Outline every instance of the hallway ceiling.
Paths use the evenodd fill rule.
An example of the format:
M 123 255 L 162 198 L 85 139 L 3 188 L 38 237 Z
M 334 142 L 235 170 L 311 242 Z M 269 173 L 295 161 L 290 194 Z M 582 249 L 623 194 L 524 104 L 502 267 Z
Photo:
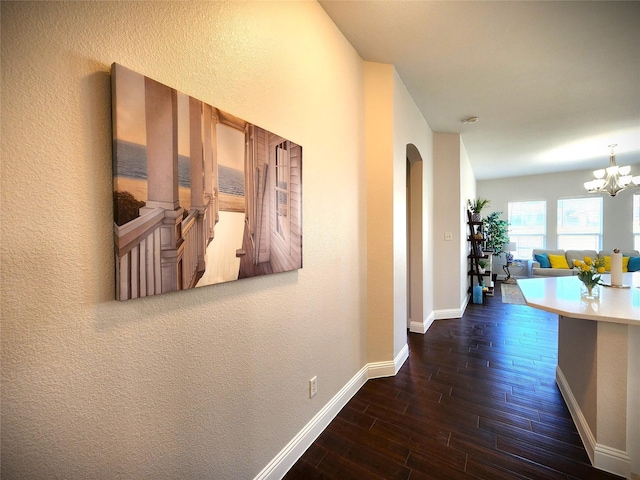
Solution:
M 392 63 L 433 132 L 460 133 L 478 180 L 574 170 L 602 168 L 608 166 L 609 144 L 616 143 L 617 165 L 636 164 L 631 173 L 640 176 L 640 1 L 435 1 L 321 0 L 320 4 L 365 61 Z M 480 117 L 478 123 L 463 124 L 463 120 L 472 116 Z

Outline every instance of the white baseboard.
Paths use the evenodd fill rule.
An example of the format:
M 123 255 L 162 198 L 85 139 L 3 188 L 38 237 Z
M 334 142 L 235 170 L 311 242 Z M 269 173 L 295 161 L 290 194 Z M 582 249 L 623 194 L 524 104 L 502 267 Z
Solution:
M 598 468 L 605 471 L 616 474 L 625 478 L 631 478 L 631 462 L 630 457 L 627 452 L 596 443 L 595 452 L 595 461 L 593 465 Z
M 471 300 L 471 294 L 466 294 L 459 309 L 446 309 L 438 310 L 434 311 L 434 319 L 448 319 L 461 318 L 465 311 L 468 305 Z
M 433 311 L 423 322 L 417 322 L 411 321 L 409 331 L 413 333 L 417 333 L 422 334 L 426 333 L 428 329 L 431 325 L 435 319 L 435 315 Z
M 348 402 L 366 382 L 368 379 L 394 376 L 408 358 L 409 352 L 408 345 L 405 345 L 393 361 L 385 362 L 376 362 L 365 365 L 311 420 L 276 456 L 253 480 L 280 480 L 297 461 Z
M 592 464 L 594 464 L 594 454 L 596 443 L 595 438 L 591 431 L 585 418 L 573 394 L 563 373 L 558 365 L 556 368 L 556 381 L 560 391 L 566 403 L 577 429 L 587 453 Z
M 627 452 L 616 449 L 597 443 L 595 438 L 574 396 L 564 375 L 559 366 L 556 366 L 556 381 L 573 419 L 591 462 L 594 467 L 612 473 L 619 475 L 625 478 L 630 478 L 631 464 L 630 458 Z
M 438 310 L 434 311 L 434 319 L 448 319 L 461 318 L 464 310 L 459 308 L 460 309 L 446 309 Z
M 394 377 L 408 358 L 409 354 L 409 348 L 408 344 L 405 344 L 401 351 L 398 354 L 394 360 L 394 364 L 395 368 L 393 375 Z M 372 378 L 370 374 L 368 378 Z
M 346 404 L 368 379 L 368 365 L 365 365 L 300 431 L 253 480 L 272 480 L 281 479 L 329 424 Z
M 402 366 L 408 357 L 409 353 L 408 345 L 406 343 L 402 349 L 398 354 L 393 361 L 379 362 L 375 362 L 367 364 L 367 379 L 380 378 L 394 376 Z

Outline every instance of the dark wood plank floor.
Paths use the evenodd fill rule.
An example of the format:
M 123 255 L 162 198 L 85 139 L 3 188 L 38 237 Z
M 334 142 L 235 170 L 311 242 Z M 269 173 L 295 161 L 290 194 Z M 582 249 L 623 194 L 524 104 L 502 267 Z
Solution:
M 557 360 L 557 316 L 521 305 L 502 304 L 499 285 L 495 297 L 489 297 L 484 305 L 469 305 L 462 319 L 436 321 L 425 335 L 409 334 L 410 357 L 395 377 L 371 380 L 364 385 L 285 476 L 286 480 L 309 479 L 476 479 L 621 479 L 592 467 L 555 381 L 555 368 Z

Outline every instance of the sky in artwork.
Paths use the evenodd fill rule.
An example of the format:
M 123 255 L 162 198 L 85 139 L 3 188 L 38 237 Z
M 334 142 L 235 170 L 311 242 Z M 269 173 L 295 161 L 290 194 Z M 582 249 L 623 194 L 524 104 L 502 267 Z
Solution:
M 146 146 L 145 88 L 145 76 L 123 67 L 117 69 L 116 90 L 116 108 L 117 116 L 115 138 L 124 141 Z M 178 92 L 177 97 L 178 119 L 178 153 L 188 157 L 190 153 L 189 132 L 189 99 L 188 95 Z

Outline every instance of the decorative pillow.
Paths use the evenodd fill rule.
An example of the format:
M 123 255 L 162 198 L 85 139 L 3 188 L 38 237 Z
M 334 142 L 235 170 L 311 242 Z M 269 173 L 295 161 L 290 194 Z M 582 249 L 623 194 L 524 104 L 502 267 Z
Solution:
M 623 255 L 622 260 L 622 271 L 627 273 L 628 269 L 628 265 L 630 257 L 624 257 Z M 605 264 L 604 263 L 605 271 L 611 271 L 611 257 L 609 256 L 604 256 Z
M 563 255 L 550 255 L 552 254 L 548 255 L 551 266 L 551 268 L 564 269 L 569 269 L 569 265 L 568 264 L 565 256 Z
M 541 268 L 551 268 L 551 264 L 549 258 L 549 256 L 545 253 L 541 254 L 535 254 L 535 260 L 539 263 Z
M 640 271 L 640 257 L 629 257 L 628 266 L 628 272 L 633 272 Z

